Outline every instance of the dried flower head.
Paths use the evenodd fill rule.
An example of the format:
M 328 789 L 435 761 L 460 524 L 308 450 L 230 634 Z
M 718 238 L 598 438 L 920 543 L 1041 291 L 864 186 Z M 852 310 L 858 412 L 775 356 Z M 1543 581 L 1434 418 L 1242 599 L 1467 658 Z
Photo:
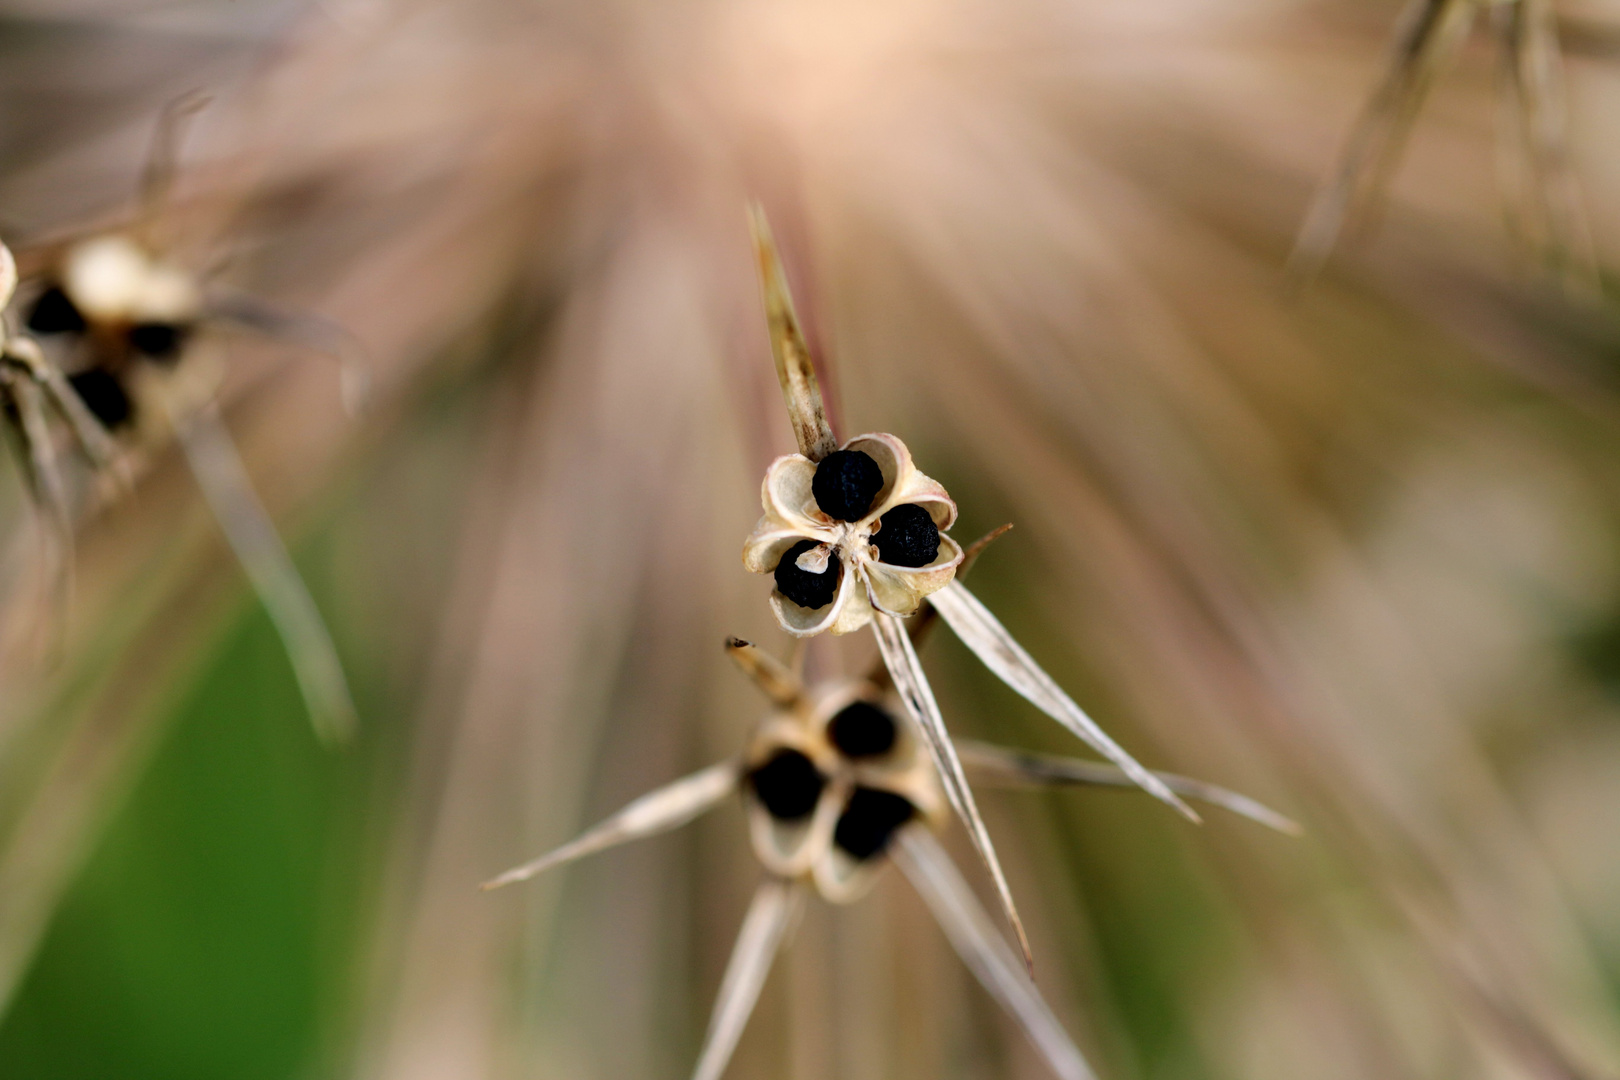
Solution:
M 201 277 L 167 258 L 156 243 L 154 225 L 166 212 L 180 124 L 204 102 L 193 95 L 170 105 L 161 116 L 143 180 L 139 213 L 131 226 L 85 236 L 34 253 L 38 267 L 21 302 L 22 322 L 39 345 L 32 345 L 34 379 L 53 390 L 53 398 L 95 467 L 133 477 L 145 452 L 177 439 L 210 506 L 283 638 L 318 734 L 333 741 L 345 739 L 355 724 L 354 707 L 329 632 L 251 484 L 219 413 L 216 397 L 225 373 L 217 350 L 198 348 L 198 339 L 209 326 L 234 323 L 336 355 L 342 363 L 346 401 L 353 403 L 364 389 L 364 368 L 343 332 L 313 319 L 283 313 L 253 298 L 220 294 L 206 287 Z M 35 448 L 47 445 L 42 419 L 25 419 L 41 431 L 26 441 Z M 59 515 L 64 527 L 70 518 L 64 505 Z
M 1412 0 L 1396 32 L 1387 69 L 1349 136 L 1336 168 L 1316 195 L 1298 235 L 1290 261 L 1290 273 L 1306 281 L 1319 271 L 1346 229 L 1370 220 L 1403 154 L 1411 129 L 1428 93 L 1480 16 L 1487 20 L 1498 49 L 1498 90 L 1501 100 L 1497 164 L 1510 224 L 1520 245 L 1561 275 L 1566 286 L 1595 291 L 1598 264 L 1567 145 L 1565 95 L 1555 17 L 1551 0 Z
M 932 691 L 901 621 L 928 602 L 987 666 L 1014 689 L 1104 755 L 1142 787 L 1196 821 L 1198 816 L 1163 782 L 1133 759 L 1069 698 L 976 598 L 954 579 L 965 554 L 944 532 L 955 520 L 956 506 L 942 486 L 916 469 L 903 442 L 892 434 L 863 435 L 839 446 L 828 422 L 811 356 L 801 331 L 764 212 L 755 207 L 750 214 L 774 359 L 800 453 L 779 458 L 768 468 L 762 488 L 763 516 L 744 545 L 744 564 L 751 572 L 773 574 L 776 586 L 769 600 L 781 626 L 796 636 L 847 632 L 871 624 L 897 694 L 932 755 L 949 802 L 962 821 L 998 891 L 1005 916 L 1031 964 L 1027 941 L 1012 896 Z
M 59 370 L 48 361 L 38 343 L 28 336 L 16 334 L 0 317 L 0 414 L 7 438 L 17 456 L 28 498 L 36 514 L 43 554 L 42 578 L 48 592 L 56 594 L 58 606 L 65 607 L 71 587 L 72 519 L 69 497 L 52 429 L 52 414 L 66 425 L 87 461 L 99 470 L 109 467 L 115 453 L 109 436 Z M 18 283 L 15 261 L 8 247 L 0 242 L 0 313 L 8 306 Z
M 1089 1080 L 1091 1071 L 934 835 L 949 821 L 939 775 L 887 698 L 882 666 L 863 679 L 834 681 L 806 688 L 794 671 L 748 642 L 733 638 L 726 643 L 729 654 L 772 701 L 773 710 L 760 721 L 742 756 L 699 771 L 638 799 L 571 842 L 485 883 L 486 890 L 525 880 L 584 855 L 674 829 L 741 792 L 754 851 L 766 871 L 739 933 L 693 1078 L 715 1080 L 722 1074 L 763 986 L 774 956 L 789 937 L 806 888 L 833 903 L 849 903 L 863 895 L 892 857 L 915 887 L 970 970 L 1016 1020 L 1059 1078 Z M 963 757 L 992 781 L 1048 785 L 1131 786 L 1133 782 L 1111 766 L 1020 753 L 982 744 L 965 744 Z M 1298 832 L 1293 822 L 1240 795 L 1181 777 L 1164 776 L 1166 783 L 1285 832 Z
M 745 546 L 743 559 L 749 571 L 774 574 L 776 586 L 770 600 L 779 622 L 791 633 L 803 637 L 826 631 L 841 635 L 867 626 L 876 611 L 898 616 L 912 615 L 924 598 L 948 584 L 962 558 L 962 550 L 945 532 L 955 523 L 956 507 L 941 485 L 917 470 L 904 443 L 893 435 L 876 433 L 858 436 L 818 462 L 801 453 L 780 457 L 770 466 L 761 489 L 765 512 Z

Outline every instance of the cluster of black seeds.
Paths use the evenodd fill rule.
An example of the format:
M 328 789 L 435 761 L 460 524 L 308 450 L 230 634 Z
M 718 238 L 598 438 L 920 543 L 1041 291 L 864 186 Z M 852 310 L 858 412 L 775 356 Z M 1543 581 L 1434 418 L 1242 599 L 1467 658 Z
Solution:
M 749 775 L 748 779 L 756 795 L 772 817 L 789 821 L 803 819 L 814 811 L 827 780 L 805 754 L 791 749 L 783 749 Z
M 796 562 L 799 556 L 817 546 L 815 540 L 803 540 L 793 545 L 783 554 L 774 571 L 777 590 L 784 596 L 799 606 L 810 609 L 818 609 L 831 603 L 836 594 L 840 578 L 840 562 L 836 558 L 830 559 L 826 570 L 819 574 L 800 569 Z
M 38 334 L 81 333 L 87 328 L 86 320 L 61 287 L 53 286 L 40 295 L 30 310 L 26 323 L 28 330 Z
M 133 403 L 117 377 L 100 368 L 91 368 L 69 376 L 69 382 L 86 407 L 107 428 L 116 429 L 129 422 L 133 413 Z
M 934 561 L 937 556 L 940 541 L 938 528 L 926 509 L 916 504 L 900 504 L 881 517 L 878 530 L 873 533 L 872 542 L 878 547 L 880 561 L 893 565 L 907 567 L 923 567 Z
M 829 740 L 841 753 L 850 758 L 873 757 L 888 753 L 895 745 L 897 732 L 894 720 L 886 711 L 868 702 L 856 701 L 842 710 L 829 721 L 827 732 Z
M 32 332 L 43 335 L 84 333 L 88 327 L 87 320 L 65 291 L 60 286 L 51 286 L 35 300 L 26 321 L 27 328 Z M 178 358 L 182 345 L 193 327 L 183 324 L 153 321 L 138 323 L 129 328 L 126 339 L 132 350 L 149 359 L 160 361 L 171 361 Z
M 819 463 L 812 481 L 812 493 L 818 507 L 831 518 L 842 521 L 857 521 L 868 513 L 876 496 L 883 486 L 883 475 L 873 458 L 861 451 L 839 450 L 830 454 Z
M 915 808 L 906 798 L 887 791 L 862 787 L 856 789 L 835 827 L 834 844 L 858 860 L 865 860 L 882 853 L 888 845 L 894 833 L 914 816 Z
M 131 347 L 146 358 L 160 362 L 172 362 L 178 358 L 184 341 L 190 330 L 188 326 L 159 322 L 148 322 L 135 324 L 128 332 L 128 340 Z

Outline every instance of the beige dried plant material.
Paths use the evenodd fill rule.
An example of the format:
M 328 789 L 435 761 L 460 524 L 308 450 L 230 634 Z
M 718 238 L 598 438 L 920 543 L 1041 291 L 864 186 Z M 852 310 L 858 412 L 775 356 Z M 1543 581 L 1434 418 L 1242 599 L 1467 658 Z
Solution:
M 8 322 L 0 317 L 0 408 L 6 439 L 17 458 L 40 537 L 39 583 L 44 601 L 46 632 L 33 635 L 35 647 L 53 653 L 64 628 L 66 612 L 72 602 L 73 511 L 53 428 L 53 419 L 65 424 L 76 447 L 93 469 L 109 470 L 115 456 L 112 440 L 33 338 L 13 333 Z M 19 282 L 16 263 L 10 249 L 0 242 L 0 314 L 8 307 Z
M 1560 276 L 1567 288 L 1596 294 L 1598 278 L 1597 260 L 1568 146 L 1562 64 L 1551 0 L 1412 0 L 1398 26 L 1385 72 L 1349 135 L 1338 163 L 1311 203 L 1290 256 L 1289 273 L 1305 283 L 1317 275 L 1345 234 L 1370 224 L 1399 165 L 1416 120 L 1433 85 L 1450 64 L 1478 18 L 1484 16 L 1497 46 L 1499 111 L 1497 146 L 1498 173 L 1509 229 L 1525 252 Z
M 1103 763 L 1009 749 L 971 740 L 955 740 L 956 749 L 970 783 L 1031 787 L 1088 786 L 1134 789 L 1139 786 L 1136 779 L 1119 767 Z M 1172 791 L 1181 796 L 1215 806 L 1289 836 L 1300 836 L 1305 831 L 1298 823 L 1258 801 L 1227 788 L 1177 774 L 1155 771 L 1153 775 Z
M 757 889 L 738 936 L 720 988 L 693 1080 L 717 1080 L 723 1074 L 766 980 L 774 958 L 791 931 L 803 904 L 803 890 L 797 883 L 769 876 Z
M 1096 1080 L 1093 1072 L 1033 984 L 1025 976 L 1015 956 L 995 932 L 994 925 L 935 837 L 915 830 L 902 837 L 895 851 L 896 862 L 930 909 L 955 950 L 986 990 L 1014 1017 L 1060 1080 Z
M 336 648 L 317 607 L 272 521 L 255 495 L 244 466 L 215 405 L 211 400 L 188 414 L 171 416 L 177 438 L 199 487 L 281 637 L 317 734 L 328 743 L 341 743 L 351 737 L 356 723 L 356 712 Z
M 812 462 L 818 462 L 836 450 L 836 441 L 826 414 L 811 355 L 802 332 L 770 228 L 762 208 L 756 204 L 749 207 L 749 222 L 757 259 L 770 339 L 777 372 L 800 452 Z
M 209 289 L 202 276 L 164 255 L 161 238 L 175 176 L 180 125 L 206 101 L 192 94 L 169 105 L 159 120 L 134 220 L 125 227 L 80 236 L 43 253 L 20 315 L 37 341 L 33 371 L 95 468 L 126 489 L 148 454 L 177 440 L 209 505 L 282 638 L 318 736 L 334 744 L 349 739 L 357 723 L 355 707 L 331 635 L 248 478 L 217 408 L 226 372 L 222 351 L 207 332 L 226 325 L 248 328 L 338 359 L 345 404 L 354 407 L 367 386 L 363 356 L 343 332 L 318 320 L 280 312 L 262 301 Z M 72 512 L 54 492 L 41 499 L 56 504 L 57 532 L 70 541 Z M 19 441 L 42 446 L 38 432 Z M 38 419 L 20 410 L 27 423 L 40 430 Z
M 1033 972 L 1033 959 L 1027 936 L 990 836 L 980 814 L 929 684 L 907 634 L 893 617 L 884 617 L 874 626 L 881 654 L 893 680 L 896 691 L 913 723 L 925 736 L 953 807 L 964 824 L 975 849 L 991 877 L 1006 918 L 1017 939 L 1026 966 Z
M 1195 823 L 1199 817 L 1174 791 L 1122 749 L 1064 692 L 955 577 L 965 558 L 962 549 L 947 535 L 958 510 L 943 486 L 917 469 L 905 444 L 893 434 L 875 433 L 853 438 L 819 460 L 805 453 L 781 456 L 769 466 L 761 488 L 763 515 L 744 544 L 743 562 L 750 572 L 774 575 L 776 584 L 769 601 L 780 625 L 795 637 L 849 633 L 871 623 L 893 686 L 930 750 L 950 804 L 963 823 L 996 888 L 1007 921 L 1030 964 L 1029 947 L 1006 879 L 945 727 L 941 712 L 900 618 L 914 615 L 927 600 L 996 675 L 1119 767 L 1139 785 Z M 757 207 L 751 211 L 778 371 L 789 415 L 803 447 L 806 418 L 827 423 L 815 375 L 791 315 L 792 306 L 764 217 Z M 904 534 L 892 546 L 901 557 L 884 557 L 891 530 L 903 527 L 938 546 L 907 545 Z M 978 543 L 979 548 L 1005 531 L 1004 527 Z M 786 335 L 790 349 L 777 343 Z
M 1196 822 L 1199 817 L 1170 788 L 1128 754 L 1078 706 L 1011 636 L 990 611 L 958 582 L 929 599 L 958 637 L 1005 683 L 1118 766 L 1141 787 Z
M 870 510 L 854 521 L 837 521 L 819 509 L 811 490 L 818 463 L 801 454 L 782 456 L 770 465 L 760 491 L 764 513 L 744 546 L 744 566 L 754 573 L 772 573 L 788 550 L 807 540 L 817 546 L 797 558 L 799 567 L 819 574 L 835 563 L 840 582 L 832 603 L 809 609 L 775 590 L 769 600 L 781 626 L 796 636 L 811 636 L 827 631 L 843 635 L 866 627 L 876 612 L 899 616 L 913 615 L 925 597 L 950 583 L 963 552 L 945 532 L 955 523 L 956 506 L 940 484 L 917 470 L 904 443 L 892 434 L 872 433 L 856 437 L 837 449 L 864 453 L 875 461 L 884 479 Z M 923 508 L 940 531 L 937 557 L 919 568 L 883 562 L 873 541 L 884 515 L 905 504 Z
M 919 696 L 915 686 L 898 679 L 894 695 L 872 679 L 836 679 L 806 687 L 792 669 L 747 641 L 731 637 L 726 651 L 774 707 L 757 725 L 742 755 L 700 770 L 639 798 L 570 841 L 483 884 L 485 891 L 512 884 L 620 844 L 673 830 L 738 794 L 743 801 L 752 849 L 766 872 L 738 935 L 694 1076 L 714 1080 L 722 1074 L 807 890 L 836 905 L 864 897 L 893 854 L 968 967 L 1018 1023 L 1058 1077 L 1073 1080 L 1091 1076 L 1078 1049 L 1056 1021 L 1029 976 L 1027 950 L 1021 959 L 995 931 L 994 924 L 933 836 L 948 823 L 947 806 L 973 799 L 956 752 L 937 717 L 929 726 L 917 722 L 906 695 Z M 1089 762 L 1039 756 L 978 743 L 964 745 L 963 759 L 988 778 L 1042 786 L 1134 786 L 1119 770 Z M 1180 777 L 1170 778 L 1191 794 L 1285 831 L 1296 829 L 1288 819 L 1234 792 Z M 884 615 L 877 624 L 890 644 L 912 655 L 901 670 L 922 680 L 909 639 L 897 621 Z M 986 859 L 1014 926 L 1017 918 L 992 850 Z M 942 784 L 935 736 L 955 770 Z

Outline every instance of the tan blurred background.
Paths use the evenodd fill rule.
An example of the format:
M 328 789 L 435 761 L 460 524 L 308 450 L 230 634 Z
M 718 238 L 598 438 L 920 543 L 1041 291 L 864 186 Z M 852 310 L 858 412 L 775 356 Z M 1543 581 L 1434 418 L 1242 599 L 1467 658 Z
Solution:
M 1377 230 L 1296 296 L 1282 278 L 1294 231 L 1381 67 L 1398 4 L 1331 0 L 509 2 L 135 3 L 54 0 L 0 5 L 0 228 L 15 248 L 126 214 L 158 110 L 193 88 L 213 96 L 188 133 L 172 230 L 174 256 L 222 281 L 340 321 L 364 341 L 377 371 L 371 408 L 346 417 L 330 364 L 233 336 L 226 417 L 338 640 L 361 707 L 361 739 L 334 753 L 314 742 L 281 648 L 178 460 L 161 459 L 130 500 L 83 523 L 67 648 L 49 665 L 29 651 L 34 541 L 14 468 L 0 482 L 9 647 L 0 673 L 0 1073 L 6 1080 L 256 1078 L 431 1080 L 687 1076 L 757 870 L 733 805 L 692 827 L 494 896 L 475 886 L 653 786 L 735 751 L 765 705 L 721 654 L 727 633 L 788 650 L 740 553 L 766 463 L 793 446 L 773 377 L 742 210 L 751 195 L 769 208 L 845 431 L 893 430 L 960 503 L 963 541 L 1009 519 L 1018 527 L 977 565 L 974 588 L 1036 656 L 1142 761 L 1243 789 L 1306 824 L 1297 842 L 1224 818 L 1197 829 L 1127 792 L 986 793 L 982 800 L 1031 930 L 1043 990 L 1105 1080 L 1620 1077 L 1620 335 L 1609 299 L 1561 292 L 1514 252 L 1497 197 L 1491 55 L 1476 38 L 1427 104 Z M 769 983 L 728 1077 L 1045 1077 L 1043 1065 L 961 966 L 903 881 L 891 874 L 861 905 L 812 909 Z M 1586 0 L 1560 5 L 1575 165 L 1604 268 L 1620 246 L 1620 14 Z M 941 633 L 923 656 L 954 731 L 1064 753 L 1071 743 Z M 812 671 L 859 670 L 872 646 L 863 635 L 811 649 Z

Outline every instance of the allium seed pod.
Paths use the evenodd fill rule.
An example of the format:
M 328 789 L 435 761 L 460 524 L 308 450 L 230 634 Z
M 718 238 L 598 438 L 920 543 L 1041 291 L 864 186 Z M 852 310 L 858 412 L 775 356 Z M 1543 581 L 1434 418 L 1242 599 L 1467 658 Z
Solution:
M 948 807 L 936 773 L 912 732 L 883 707 L 873 686 L 863 681 L 824 685 L 798 703 L 764 720 L 745 754 L 745 787 L 751 839 L 757 857 L 773 874 L 812 880 L 820 896 L 834 903 L 847 903 L 865 893 L 895 833 L 915 819 L 937 829 L 945 822 Z M 872 753 L 860 752 L 886 742 L 886 748 Z
M 841 520 L 821 509 L 814 492 L 819 470 L 836 460 L 832 456 L 817 464 L 801 453 L 780 457 L 769 467 L 760 492 L 764 513 L 744 546 L 744 564 L 752 573 L 777 573 L 779 585 L 769 600 L 781 626 L 795 636 L 810 636 L 826 631 L 841 635 L 863 628 L 871 621 L 874 610 L 899 617 L 914 614 L 925 597 L 949 584 L 963 556 L 960 546 L 944 532 L 955 523 L 956 506 L 942 486 L 915 468 L 909 450 L 897 436 L 877 432 L 850 439 L 837 453 L 860 454 L 874 464 L 882 482 L 865 513 L 853 521 Z M 933 557 L 918 567 L 884 556 L 884 516 L 904 507 L 917 507 L 936 528 L 937 548 Z M 836 575 L 828 600 L 783 589 L 782 560 L 794 551 L 792 567 L 806 575 Z M 890 533 L 898 532 L 899 525 L 891 522 Z
M 589 854 L 675 829 L 742 792 L 753 849 L 767 871 L 740 929 L 693 1080 L 716 1080 L 724 1071 L 776 955 L 788 938 L 808 888 L 834 904 L 858 900 L 892 858 L 929 907 L 956 951 L 992 996 L 1011 1014 L 1060 1080 L 1094 1080 L 1094 1075 L 933 833 L 948 823 L 946 788 L 913 730 L 887 702 L 881 665 L 862 680 L 843 680 L 806 688 L 792 669 L 745 641 L 730 639 L 727 652 L 774 703 L 741 757 L 705 768 L 637 799 L 572 841 L 483 885 L 486 890 L 525 880 Z M 1110 765 L 1021 753 L 983 744 L 963 744 L 963 755 L 976 773 L 994 782 L 1044 786 L 1087 785 L 1133 788 L 1135 781 Z M 1284 832 L 1298 832 L 1293 822 L 1240 795 L 1182 777 L 1163 775 L 1159 779 L 1191 797 L 1201 798 Z
M 60 534 L 70 541 L 70 516 L 45 453 L 53 443 L 42 403 L 48 399 L 64 418 L 95 468 L 127 487 L 145 450 L 173 439 L 179 443 L 207 501 L 283 638 L 317 733 L 329 741 L 343 741 L 357 720 L 345 676 L 322 618 L 254 491 L 220 415 L 216 398 L 226 372 L 219 350 L 207 348 L 207 330 L 228 325 L 254 330 L 338 360 L 345 402 L 354 407 L 365 391 L 366 373 L 348 334 L 320 320 L 282 312 L 252 297 L 224 294 L 166 256 L 154 233 L 166 210 L 180 123 L 205 100 L 193 94 L 170 104 L 159 120 L 135 221 L 124 228 L 83 236 L 41 251 L 17 315 L 33 337 L 8 345 L 1 390 L 27 433 L 20 441 L 37 461 L 36 501 L 48 505 Z
M 1119 767 L 1130 779 L 1195 822 L 1199 820 L 1174 789 L 1135 760 L 1081 709 L 956 578 L 965 554 L 945 532 L 955 522 L 956 506 L 942 486 L 916 469 L 903 442 L 891 434 L 864 434 L 840 446 L 828 419 L 809 349 L 801 331 L 764 212 L 753 206 L 751 221 L 773 356 L 799 453 L 778 458 L 768 469 L 761 489 L 764 514 L 744 545 L 744 564 L 751 572 L 773 574 L 777 585 L 769 600 L 779 623 L 793 635 L 842 634 L 870 624 L 898 699 L 931 754 L 948 801 L 963 824 L 996 889 L 1005 916 L 1032 972 L 1029 946 L 1007 882 L 940 709 L 901 619 L 915 614 L 925 601 L 999 678 Z

